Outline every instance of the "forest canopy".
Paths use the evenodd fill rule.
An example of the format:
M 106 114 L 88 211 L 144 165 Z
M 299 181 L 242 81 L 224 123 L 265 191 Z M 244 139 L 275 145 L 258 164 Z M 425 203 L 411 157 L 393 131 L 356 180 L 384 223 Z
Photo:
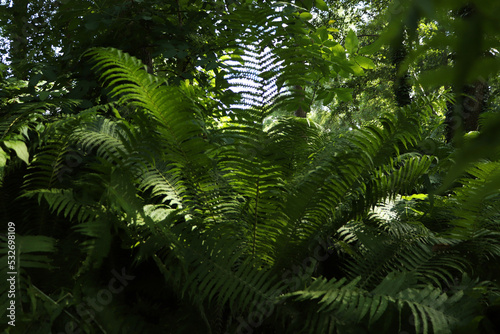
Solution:
M 64 0 L 52 1 L 0 0 L 0 268 L 5 279 L 0 280 L 1 327 L 8 333 L 267 333 L 500 333 L 500 80 L 500 7 L 492 0 L 296 0 L 274 1 L 232 0 Z

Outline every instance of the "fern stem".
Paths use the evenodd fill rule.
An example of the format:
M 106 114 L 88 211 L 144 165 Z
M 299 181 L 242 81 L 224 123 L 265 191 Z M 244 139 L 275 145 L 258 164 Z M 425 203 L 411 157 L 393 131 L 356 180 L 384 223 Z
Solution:
M 258 214 L 259 196 L 260 176 L 257 176 L 256 191 L 255 211 L 255 216 L 253 230 L 253 239 L 252 252 L 252 256 L 255 260 L 256 248 L 256 234 L 258 218 Z

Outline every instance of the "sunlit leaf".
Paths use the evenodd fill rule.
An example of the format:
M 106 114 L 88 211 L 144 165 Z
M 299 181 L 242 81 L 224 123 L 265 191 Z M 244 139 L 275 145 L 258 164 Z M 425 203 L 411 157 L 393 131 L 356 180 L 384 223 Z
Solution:
M 350 54 L 353 54 L 357 52 L 359 43 L 358 39 L 355 32 L 351 29 L 348 33 L 345 40 L 345 46 L 347 50 Z
M 307 12 L 303 12 L 299 14 L 299 17 L 304 20 L 308 20 L 307 21 L 312 19 L 313 17 L 311 13 Z
M 330 10 L 329 9 L 329 8 L 325 1 L 323 0 L 315 0 L 316 7 L 321 10 L 326 11 Z
M 349 88 L 334 88 L 333 90 L 335 93 L 338 99 L 339 100 L 345 102 L 353 101 L 352 100 L 352 93 L 353 89 Z
M 372 60 L 366 57 L 357 55 L 359 56 L 354 57 L 355 60 L 362 68 L 367 69 L 371 69 L 375 68 L 375 66 Z
M 22 160 L 27 163 L 29 163 L 29 153 L 27 147 L 25 143 L 21 141 L 4 141 L 3 143 L 6 147 L 11 149 L 15 151 L 18 157 Z

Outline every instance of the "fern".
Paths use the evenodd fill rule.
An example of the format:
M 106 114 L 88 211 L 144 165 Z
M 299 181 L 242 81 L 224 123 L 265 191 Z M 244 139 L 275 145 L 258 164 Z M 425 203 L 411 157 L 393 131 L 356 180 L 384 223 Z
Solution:
M 459 273 L 466 269 L 462 259 L 455 254 L 443 254 L 434 252 L 432 246 L 438 244 L 446 244 L 451 245 L 457 242 L 437 237 L 433 233 L 417 223 L 410 224 L 406 223 L 397 223 L 393 221 L 389 224 L 372 225 L 360 222 L 347 225 L 339 230 L 340 239 L 349 249 L 355 260 L 348 264 L 347 271 L 351 277 L 356 277 L 360 274 L 363 279 L 363 286 L 372 287 L 392 272 L 411 272 L 422 282 L 439 286 L 452 282 L 454 273 Z
M 48 201 L 53 210 L 81 222 L 74 228 L 91 239 L 84 243 L 87 253 L 86 268 L 91 264 L 98 264 L 109 250 L 111 224 L 116 224 L 141 245 L 138 262 L 152 256 L 168 283 L 183 295 L 188 294 L 195 305 L 222 305 L 235 314 L 252 311 L 258 301 L 278 302 L 276 291 L 292 290 L 296 288 L 277 279 L 275 274 L 292 265 L 317 236 L 345 225 L 349 220 L 363 218 L 378 202 L 414 191 L 418 179 L 430 169 L 433 157 L 404 153 L 418 144 L 421 135 L 417 119 L 404 110 L 397 117 L 386 116 L 379 125 L 373 124 L 336 141 L 332 150 L 330 138 L 321 135 L 320 130 L 300 121 L 285 119 L 268 128 L 264 127 L 264 119 L 269 113 L 265 103 L 253 104 L 225 127 L 210 134 L 220 142 L 204 140 L 201 134 L 207 133 L 194 104 L 189 97 L 189 86 L 169 87 L 144 71 L 138 61 L 122 52 L 110 49 L 95 49 L 91 54 L 113 96 L 123 104 L 136 109 L 136 115 L 129 120 L 121 119 L 111 120 L 95 115 L 73 125 L 65 138 L 90 154 L 86 166 L 93 174 L 78 173 L 81 186 L 94 183 L 104 187 L 87 203 L 77 200 L 69 190 L 33 190 Z M 317 318 L 313 316 L 305 324 L 319 330 L 339 326 L 336 318 L 345 313 L 360 322 L 365 316 L 367 304 L 379 312 L 370 313 L 371 322 L 376 322 L 390 303 L 401 311 L 405 305 L 424 323 L 430 322 L 438 329 L 442 314 L 428 306 L 424 298 L 431 298 L 424 288 L 413 292 L 423 296 L 420 303 L 410 304 L 410 297 L 401 294 L 399 305 L 395 296 L 375 297 L 372 305 L 368 294 L 363 288 L 380 284 L 393 272 L 410 272 L 422 283 L 449 281 L 453 277 L 451 272 L 464 270 L 453 256 L 436 261 L 430 247 L 439 240 L 431 234 L 410 238 L 415 230 L 355 232 L 359 245 L 359 258 L 346 267 L 351 277 L 362 275 L 364 285 L 355 280 L 348 284 L 317 280 L 343 295 L 352 295 L 360 310 L 354 307 L 346 308 L 347 300 L 335 305 L 336 297 L 329 297 Z M 365 254 L 380 254 L 380 244 L 388 246 L 376 269 Z M 333 318 L 322 313 L 337 307 L 342 311 Z M 447 268 L 437 270 L 436 265 Z
M 397 203 L 403 196 L 423 191 L 422 179 L 435 172 L 436 157 L 418 152 L 433 100 L 420 101 L 342 136 L 330 135 L 306 121 L 284 116 L 267 126 L 266 118 L 279 110 L 307 109 L 313 99 L 295 86 L 306 86 L 329 72 L 355 72 L 352 62 L 343 54 L 325 58 L 325 51 L 310 45 L 308 25 L 294 17 L 295 7 L 288 5 L 271 6 L 265 3 L 242 6 L 221 21 L 221 39 L 227 39 L 225 71 L 241 92 L 239 98 L 214 113 L 200 109 L 200 91 L 188 80 L 175 87 L 147 72 L 139 60 L 119 50 L 107 48 L 92 49 L 87 53 L 109 94 L 110 107 L 116 107 L 114 118 L 96 108 L 69 119 L 61 118 L 48 129 L 35 156 L 25 183 L 25 196 L 43 198 L 53 212 L 65 218 L 80 236 L 84 258 L 75 275 L 81 276 L 104 263 L 118 232 L 129 254 L 134 254 L 137 265 L 153 261 L 169 289 L 181 300 L 189 300 L 211 332 L 211 315 L 230 314 L 226 330 L 237 326 L 236 317 L 254 312 L 259 302 L 273 305 L 277 320 L 291 320 L 286 329 L 315 333 L 344 332 L 351 326 L 368 331 L 401 330 L 401 322 L 389 320 L 413 315 L 417 332 L 450 332 L 470 315 L 460 313 L 460 302 L 476 302 L 459 292 L 446 294 L 441 291 L 465 272 L 471 272 L 472 260 L 463 261 L 462 250 L 475 247 L 482 259 L 499 255 L 497 216 L 497 163 L 476 164 L 462 181 L 464 187 L 455 189 L 452 228 L 442 233 L 398 213 L 385 221 L 370 214 L 381 203 Z M 304 259 L 311 259 L 311 247 L 333 235 L 339 261 L 335 264 L 345 278 L 323 277 L 314 264 L 295 280 L 279 279 Z M 58 177 L 71 150 L 81 151 L 81 161 L 69 177 Z M 225 125 L 214 130 L 207 115 L 228 115 Z M 303 318 L 293 311 L 306 304 Z M 332 46 L 336 43 L 327 38 L 323 44 Z M 476 193 L 486 194 L 476 200 Z M 477 222 L 479 214 L 486 218 Z
M 284 295 L 283 299 L 290 300 L 299 305 L 309 301 L 314 301 L 307 309 L 307 321 L 303 331 L 309 333 L 340 333 L 353 328 L 364 328 L 371 331 L 383 329 L 383 325 L 380 321 L 381 317 L 387 318 L 389 313 L 397 313 L 396 317 L 400 319 L 402 314 L 409 310 L 417 333 L 452 333 L 452 328 L 456 328 L 463 319 L 462 316 L 470 319 L 471 315 L 468 310 L 462 308 L 465 299 L 461 293 L 450 296 L 429 285 L 421 289 L 408 288 L 409 283 L 414 279 L 411 274 L 388 275 L 381 283 L 372 290 L 366 290 L 359 287 L 360 277 L 350 281 L 332 279 L 328 281 L 320 278 L 314 281 L 310 286 L 303 290 Z M 391 330 L 401 330 L 401 323 L 398 327 Z
M 56 250 L 56 240 L 47 236 L 37 235 L 22 235 L 16 234 L 15 243 L 15 268 L 8 267 L 8 264 L 12 258 L 7 256 L 13 255 L 8 246 L 8 240 L 6 236 L 1 236 L 0 251 L 2 255 L 0 269 L 4 273 L 16 273 L 8 275 L 15 278 L 15 297 L 17 304 L 26 303 L 32 307 L 25 312 L 36 312 L 36 300 L 31 292 L 33 288 L 29 271 L 34 268 L 38 268 L 47 270 L 52 268 L 51 261 L 51 256 Z M 10 296 L 8 300 L 9 281 L 3 280 L 0 284 L 0 292 L 1 300 L 4 305 L 9 305 Z M 2 316 L 2 323 L 4 324 L 10 319 L 6 317 L 8 311 L 5 307 L 1 312 Z

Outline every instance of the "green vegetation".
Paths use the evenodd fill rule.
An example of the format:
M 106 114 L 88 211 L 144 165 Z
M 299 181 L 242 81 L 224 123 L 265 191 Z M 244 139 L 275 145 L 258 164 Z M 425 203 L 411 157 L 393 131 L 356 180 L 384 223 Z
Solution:
M 88 0 L 32 1 L 4 1 L 0 11 L 3 58 L 0 69 L 0 201 L 2 277 L 15 276 L 15 286 L 5 279 L 0 282 L 1 327 L 8 333 L 493 333 L 500 332 L 500 140 L 499 133 L 500 8 L 490 0 L 354 1 L 318 0 L 314 1 Z M 15 261 L 10 260 L 13 241 L 15 236 Z M 15 300 L 15 320 L 8 306 Z

